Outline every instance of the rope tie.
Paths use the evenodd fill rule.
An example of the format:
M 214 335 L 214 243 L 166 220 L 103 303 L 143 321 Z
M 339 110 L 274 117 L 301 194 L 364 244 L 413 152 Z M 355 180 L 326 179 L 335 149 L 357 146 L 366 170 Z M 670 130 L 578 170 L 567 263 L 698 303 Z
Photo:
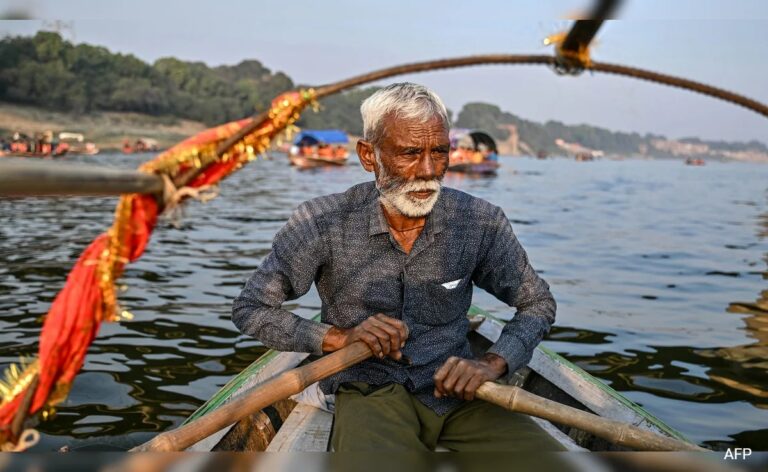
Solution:
M 0 445 L 0 452 L 22 452 L 36 445 L 40 439 L 40 433 L 34 429 L 26 429 L 21 434 L 17 443 L 7 442 L 4 444 Z
M 183 214 L 181 204 L 183 200 L 190 198 L 204 203 L 217 197 L 219 193 L 219 187 L 216 185 L 206 185 L 196 188 L 186 186 L 176 187 L 171 178 L 165 174 L 161 174 L 164 183 L 163 198 L 163 204 L 165 209 L 163 214 L 171 223 L 174 227 L 179 228 Z

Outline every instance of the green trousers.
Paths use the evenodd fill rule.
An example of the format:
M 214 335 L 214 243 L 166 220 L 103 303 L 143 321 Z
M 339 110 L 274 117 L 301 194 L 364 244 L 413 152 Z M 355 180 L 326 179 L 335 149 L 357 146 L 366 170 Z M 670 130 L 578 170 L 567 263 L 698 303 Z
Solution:
M 350 451 L 374 452 L 395 451 L 434 451 L 437 446 L 453 451 L 503 451 L 518 452 L 561 451 L 565 449 L 528 417 L 480 400 L 465 403 L 442 417 L 424 405 L 399 384 L 390 384 L 383 387 L 371 387 L 364 383 L 355 382 L 341 385 L 336 394 L 336 410 L 331 442 L 334 450 L 339 452 Z

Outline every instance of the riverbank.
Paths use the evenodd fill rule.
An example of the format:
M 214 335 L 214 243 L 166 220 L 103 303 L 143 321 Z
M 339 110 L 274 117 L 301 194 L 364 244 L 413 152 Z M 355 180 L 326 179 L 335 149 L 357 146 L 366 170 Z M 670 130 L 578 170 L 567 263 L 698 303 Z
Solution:
M 140 138 L 150 138 L 156 140 L 161 148 L 165 148 L 207 128 L 203 123 L 171 117 L 159 117 L 130 112 L 93 112 L 86 114 L 79 114 L 46 110 L 35 107 L 5 103 L 0 103 L 0 136 L 6 136 L 18 131 L 27 134 L 41 133 L 50 130 L 56 133 L 64 131 L 84 134 L 87 141 L 92 142 L 103 152 L 116 151 L 120 150 L 124 141 L 134 142 Z
M 91 112 L 84 114 L 46 110 L 37 107 L 0 102 L 0 137 L 6 137 L 18 131 L 29 135 L 49 131 L 56 133 L 64 131 L 82 133 L 88 142 L 93 142 L 102 153 L 119 152 L 125 141 L 132 143 L 141 138 L 156 140 L 160 149 L 167 148 L 207 128 L 204 123 L 170 116 L 155 116 L 132 112 Z M 657 139 L 639 152 L 622 155 L 600 151 L 606 159 L 666 159 L 682 161 L 695 158 L 710 161 L 730 162 L 736 161 L 768 164 L 768 153 L 760 143 L 753 142 L 751 147 L 740 146 L 712 147 L 712 143 Z M 528 136 L 520 136 L 516 126 L 509 124 L 498 124 L 510 132 L 506 140 L 497 139 L 499 154 L 503 156 L 533 156 L 539 153 L 525 141 Z M 564 143 L 564 147 L 550 157 L 572 157 L 581 146 L 576 143 Z M 349 149 L 353 153 L 358 137 L 350 135 Z

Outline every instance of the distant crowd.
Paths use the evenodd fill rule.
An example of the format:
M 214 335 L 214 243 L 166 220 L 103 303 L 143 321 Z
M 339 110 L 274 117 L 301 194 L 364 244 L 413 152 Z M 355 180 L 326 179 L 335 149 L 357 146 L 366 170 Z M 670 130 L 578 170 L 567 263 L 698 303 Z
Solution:
M 469 144 L 466 145 L 462 143 L 457 148 L 452 150 L 450 156 L 449 155 L 451 165 L 472 163 L 473 164 L 481 163 L 487 161 L 498 162 L 498 156 L 496 152 L 488 147 L 485 143 L 478 143 L 476 150 L 473 145 Z
M 325 159 L 346 159 L 348 156 L 348 151 L 345 145 L 338 145 L 334 146 L 324 143 L 320 143 L 316 145 L 305 143 L 301 143 L 298 145 L 293 145 L 289 151 L 291 155 L 297 155 L 307 157 L 317 157 Z
M 31 136 L 18 132 L 9 137 L 0 137 L 0 150 L 4 153 L 23 155 L 52 156 L 65 154 L 69 149 L 70 145 L 66 140 L 62 140 L 54 134 L 49 132 L 43 133 L 36 133 Z

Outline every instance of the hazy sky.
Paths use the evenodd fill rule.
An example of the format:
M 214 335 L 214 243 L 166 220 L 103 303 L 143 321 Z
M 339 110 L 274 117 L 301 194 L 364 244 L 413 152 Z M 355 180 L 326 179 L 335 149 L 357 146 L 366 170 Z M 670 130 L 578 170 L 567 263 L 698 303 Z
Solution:
M 298 83 L 321 84 L 390 65 L 430 59 L 486 53 L 549 53 L 542 43 L 544 36 L 567 28 L 570 22 L 563 18 L 577 11 L 584 1 L 527 0 L 469 1 L 393 1 L 181 0 L 24 0 L 0 0 L 0 14 L 20 9 L 41 20 L 0 21 L 0 34 L 33 34 L 54 19 L 72 20 L 73 31 L 63 30 L 65 38 L 101 45 L 115 51 L 133 54 L 150 62 L 167 55 L 214 64 L 233 64 L 248 58 L 258 59 L 269 68 L 286 72 Z M 768 144 L 768 120 L 752 112 L 700 95 L 625 78 L 586 73 L 579 77 L 560 77 L 542 66 L 492 66 L 427 73 L 401 78 L 425 84 L 438 92 L 455 112 L 467 101 L 490 101 L 522 117 L 539 121 L 554 119 L 569 123 L 588 123 L 616 130 L 660 133 L 673 137 L 696 136 L 711 139 L 759 139 Z M 621 20 L 612 21 L 601 29 L 592 59 L 636 66 L 701 81 L 768 103 L 768 0 L 627 0 L 620 12 Z

